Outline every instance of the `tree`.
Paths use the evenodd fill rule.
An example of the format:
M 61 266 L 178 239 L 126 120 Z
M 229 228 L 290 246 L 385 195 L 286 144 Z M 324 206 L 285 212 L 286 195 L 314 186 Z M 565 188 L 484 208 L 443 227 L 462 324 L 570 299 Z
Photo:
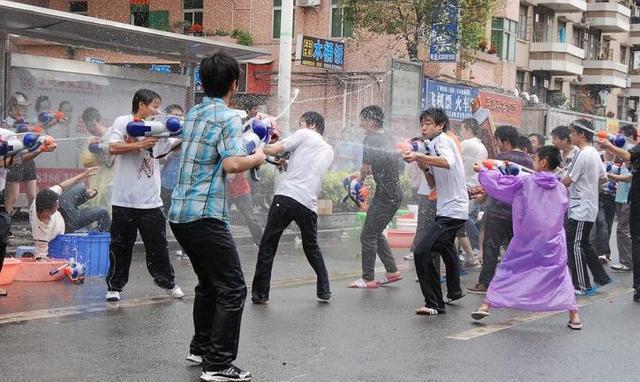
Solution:
M 405 42 L 407 51 L 412 61 L 418 61 L 418 51 L 420 44 L 429 45 L 433 25 L 442 22 L 445 14 L 442 10 L 447 0 L 340 0 L 344 8 L 346 17 L 353 21 L 355 27 L 375 33 L 393 35 Z M 457 36 L 459 47 L 475 52 L 485 37 L 486 26 L 491 16 L 491 11 L 499 0 L 459 0 L 458 32 Z

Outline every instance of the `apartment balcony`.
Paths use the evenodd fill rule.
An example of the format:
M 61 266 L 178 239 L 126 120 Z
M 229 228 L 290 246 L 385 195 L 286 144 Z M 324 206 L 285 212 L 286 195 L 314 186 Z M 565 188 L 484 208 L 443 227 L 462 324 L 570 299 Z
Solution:
M 560 13 L 585 12 L 587 9 L 587 5 L 586 1 L 580 0 L 539 0 L 538 5 L 544 6 L 553 10 Z
M 606 2 L 588 3 L 585 17 L 588 24 L 607 33 L 612 33 L 629 32 L 630 28 L 630 22 L 631 10 L 627 7 L 620 4 L 616 1 L 611 0 L 610 2 Z
M 620 88 L 627 88 L 627 65 L 610 60 L 585 60 L 583 63 L 583 71 L 582 84 L 589 85 L 605 85 Z
M 630 30 L 628 39 L 628 43 L 631 45 L 640 45 L 640 20 L 633 20 L 639 22 L 630 24 Z
M 583 60 L 585 56 L 584 50 L 576 46 L 567 43 L 543 42 L 530 43 L 529 58 L 529 69 L 535 71 L 547 71 L 557 76 L 568 75 L 583 75 Z
M 628 77 L 627 86 L 627 87 L 624 91 L 624 95 L 627 97 L 640 97 L 640 75 L 638 74 L 633 74 Z

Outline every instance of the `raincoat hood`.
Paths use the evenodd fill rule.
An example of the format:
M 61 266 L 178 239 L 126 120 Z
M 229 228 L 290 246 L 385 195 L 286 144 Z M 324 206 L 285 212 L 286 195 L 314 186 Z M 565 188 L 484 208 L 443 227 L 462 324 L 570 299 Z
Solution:
M 537 185 L 545 189 L 552 189 L 557 186 L 559 182 L 558 177 L 554 174 L 550 172 L 538 172 L 534 174 L 534 179 Z

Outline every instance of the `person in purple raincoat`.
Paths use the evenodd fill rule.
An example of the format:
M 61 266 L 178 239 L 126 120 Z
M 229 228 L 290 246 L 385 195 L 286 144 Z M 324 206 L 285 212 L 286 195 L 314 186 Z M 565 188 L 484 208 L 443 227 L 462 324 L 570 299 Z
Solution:
M 560 162 L 560 151 L 552 146 L 544 146 L 534 155 L 534 166 L 535 174 L 518 176 L 502 175 L 497 171 L 481 168 L 480 164 L 475 164 L 475 170 L 479 172 L 479 180 L 486 193 L 503 202 L 512 204 L 514 236 L 495 275 L 488 288 L 485 300 L 476 312 L 471 313 L 474 319 L 478 320 L 490 315 L 489 308 L 509 308 L 530 311 L 569 311 L 570 319 L 568 327 L 575 330 L 581 329 L 582 325 L 578 313 L 572 281 L 567 264 L 567 254 L 565 232 L 563 227 L 565 214 L 568 204 L 567 190 L 552 172 Z

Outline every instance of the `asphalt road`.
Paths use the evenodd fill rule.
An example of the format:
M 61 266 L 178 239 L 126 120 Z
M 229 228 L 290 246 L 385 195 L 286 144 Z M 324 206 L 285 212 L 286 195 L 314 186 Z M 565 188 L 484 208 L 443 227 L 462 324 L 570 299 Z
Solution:
M 255 381 L 565 381 L 638 381 L 639 304 L 632 301 L 630 274 L 611 274 L 617 281 L 594 296 L 580 299 L 584 330 L 577 332 L 566 328 L 567 314 L 536 314 L 496 309 L 490 318 L 477 325 L 469 316 L 483 296 L 469 295 L 449 307 L 446 315 L 430 317 L 414 315 L 422 301 L 412 264 L 400 259 L 407 252 L 399 249 L 396 254 L 406 279 L 387 287 L 374 290 L 353 290 L 345 287 L 360 275 L 359 244 L 344 238 L 321 242 L 332 279 L 333 299 L 329 305 L 316 302 L 313 273 L 299 247 L 292 243 L 282 244 L 276 258 L 270 306 L 257 306 L 247 303 L 244 312 L 239 357 L 236 364 L 252 372 Z M 191 312 L 195 277 L 188 262 L 174 261 L 178 282 L 188 294 L 184 301 L 169 300 L 151 281 L 141 256 L 137 256 L 132 267 L 130 282 L 119 305 L 103 302 L 105 288 L 103 279 L 93 279 L 80 286 L 64 283 L 15 283 L 9 286 L 10 297 L 0 299 L 0 381 L 197 381 L 201 370 L 184 361 L 192 331 Z M 257 249 L 253 246 L 242 246 L 240 252 L 246 279 L 250 285 Z M 467 287 L 477 282 L 478 271 L 472 271 L 461 279 Z

